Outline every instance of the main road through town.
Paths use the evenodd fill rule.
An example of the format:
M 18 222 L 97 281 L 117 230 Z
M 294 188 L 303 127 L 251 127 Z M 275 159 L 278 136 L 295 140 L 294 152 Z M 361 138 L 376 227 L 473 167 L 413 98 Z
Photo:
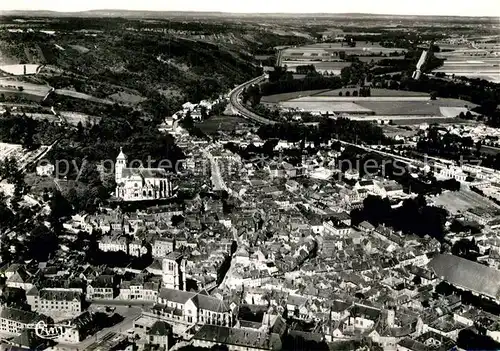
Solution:
M 204 149 L 202 152 L 207 159 L 209 160 L 211 167 L 211 178 L 213 190 L 218 191 L 218 190 L 222 190 L 227 191 L 228 189 L 221 174 L 219 166 L 217 161 L 214 157 L 209 150 Z

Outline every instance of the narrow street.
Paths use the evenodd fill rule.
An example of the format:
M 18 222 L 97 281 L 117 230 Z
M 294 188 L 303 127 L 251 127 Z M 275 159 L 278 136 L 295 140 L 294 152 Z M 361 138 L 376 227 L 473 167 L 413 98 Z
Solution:
M 203 150 L 203 155 L 210 161 L 211 167 L 211 176 L 212 186 L 214 191 L 218 191 L 222 190 L 227 191 L 227 187 L 222 177 L 219 166 L 217 161 L 209 151 L 205 150 Z

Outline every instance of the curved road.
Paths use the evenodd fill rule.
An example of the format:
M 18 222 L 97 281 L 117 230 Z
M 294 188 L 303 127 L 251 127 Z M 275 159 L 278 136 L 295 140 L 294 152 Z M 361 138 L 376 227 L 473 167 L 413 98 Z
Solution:
M 237 110 L 240 115 L 245 118 L 253 121 L 260 124 L 275 124 L 276 122 L 265 118 L 247 109 L 240 101 L 240 96 L 244 89 L 252 85 L 253 84 L 257 84 L 261 82 L 266 79 L 264 74 L 240 85 L 231 91 L 229 95 L 230 97 L 230 102 L 233 108 Z

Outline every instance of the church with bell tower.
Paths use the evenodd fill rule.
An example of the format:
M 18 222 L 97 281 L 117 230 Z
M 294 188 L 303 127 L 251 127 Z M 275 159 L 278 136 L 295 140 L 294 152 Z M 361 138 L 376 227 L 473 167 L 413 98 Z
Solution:
M 124 153 L 122 147 L 115 163 L 115 175 L 116 187 L 115 196 L 125 201 L 136 201 L 153 200 L 166 199 L 172 196 L 172 185 L 165 169 L 159 168 L 145 168 L 141 166 L 138 168 L 131 168 L 127 167 L 128 163 L 127 157 Z

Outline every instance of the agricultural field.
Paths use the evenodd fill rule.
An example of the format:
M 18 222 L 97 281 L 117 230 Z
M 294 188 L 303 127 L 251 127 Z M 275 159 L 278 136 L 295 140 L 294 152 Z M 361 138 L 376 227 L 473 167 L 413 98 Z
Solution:
M 464 120 L 455 118 L 445 117 L 437 117 L 419 116 L 415 117 L 411 116 L 389 116 L 385 118 L 381 118 L 381 120 L 391 120 L 393 125 L 408 126 L 414 125 L 438 123 L 442 126 L 449 124 L 451 125 L 464 124 L 468 124 L 471 122 L 468 120 Z
M 323 101 L 319 100 L 315 101 L 300 101 L 299 99 L 281 102 L 280 106 L 287 109 L 292 109 L 301 111 L 305 111 L 313 113 L 319 113 L 323 114 L 328 112 L 333 113 L 373 114 L 372 110 L 364 107 L 356 103 L 351 102 L 347 101 L 342 102 L 340 101 L 336 102 L 327 100 Z
M 8 74 L 15 75 L 27 75 L 36 74 L 40 71 L 41 65 L 35 64 L 14 64 L 12 65 L 1 65 L 0 67 L 0 71 Z
M 372 111 L 377 115 L 392 115 L 396 116 L 400 115 L 419 116 L 417 115 L 432 116 L 453 117 L 450 113 L 450 107 L 454 108 L 453 113 L 457 115 L 461 112 L 467 112 L 468 109 L 466 105 L 470 108 L 475 107 L 475 105 L 463 100 L 453 99 L 437 99 L 439 100 L 415 101 L 398 101 L 394 100 L 390 101 L 356 101 L 357 104 Z
M 429 94 L 422 92 L 409 91 L 399 90 L 381 89 L 377 88 L 371 88 L 370 93 L 371 97 L 429 97 Z M 339 96 L 340 93 L 345 96 L 345 94 L 348 90 L 351 94 L 356 89 L 352 89 L 342 88 L 344 89 L 327 90 L 329 91 L 321 92 L 314 96 L 333 96 L 331 97 Z
M 454 118 L 462 112 L 465 113 L 476 105 L 463 100 L 442 98 L 443 99 L 432 100 L 427 96 L 422 96 L 423 94 L 408 92 L 404 92 L 398 96 L 389 96 L 387 91 L 381 90 L 375 93 L 382 96 L 359 97 L 347 96 L 338 96 L 338 94 L 328 95 L 319 95 L 326 93 L 321 93 L 314 95 L 292 97 L 292 94 L 283 94 L 267 97 L 267 102 L 277 104 L 281 107 L 290 110 L 307 111 L 307 112 L 324 114 L 339 113 L 358 115 L 378 116 L 385 118 L 411 117 L 416 118 L 425 116 L 429 117 Z M 405 97 L 404 93 L 408 93 Z
M 261 102 L 266 103 L 276 103 L 289 100 L 307 96 L 320 95 L 324 93 L 328 92 L 328 90 L 323 89 L 321 90 L 298 91 L 287 93 L 277 94 L 265 96 L 262 97 Z
M 442 98 L 435 100 L 430 100 L 429 94 L 420 92 L 384 89 L 371 89 L 371 96 L 367 97 L 352 96 L 355 88 L 343 88 L 334 90 L 312 91 L 306 91 L 272 95 L 263 97 L 262 103 L 276 104 L 285 109 L 324 114 L 340 113 L 357 115 L 376 116 L 381 119 L 415 118 L 425 117 L 454 118 L 462 112 L 465 113 L 476 105 L 464 100 Z M 346 92 L 350 92 L 350 96 L 346 96 Z
M 281 53 L 281 64 L 286 66 L 293 72 L 297 66 L 313 64 L 318 72 L 331 72 L 339 75 L 342 68 L 350 66 L 352 62 L 342 61 L 340 52 L 344 52 L 347 55 L 354 55 L 360 57 L 365 62 L 377 62 L 390 57 L 388 55 L 397 53 L 404 54 L 407 50 L 400 48 L 385 48 L 376 43 L 366 42 L 357 42 L 356 47 L 351 47 L 339 42 L 333 43 L 320 43 L 283 49 Z M 393 57 L 397 59 L 404 59 L 402 55 Z
M 351 96 L 352 96 L 353 91 L 358 90 L 354 88 L 341 88 L 343 89 L 325 90 L 319 90 L 301 91 L 263 96 L 261 101 L 264 103 L 276 103 L 299 98 L 314 97 L 339 97 L 340 92 L 345 97 L 346 92 L 349 91 Z M 395 90 L 372 88 L 371 91 L 371 97 L 392 97 L 396 98 L 403 97 L 421 97 L 417 100 L 421 100 L 423 96 L 429 98 L 429 94 L 422 92 Z M 349 101 L 356 97 L 346 98 Z M 347 100 L 343 98 L 342 101 Z
M 328 57 L 333 58 L 338 56 L 338 51 L 345 51 L 347 55 L 356 55 L 363 56 L 377 54 L 381 56 L 397 52 L 404 53 L 408 50 L 401 48 L 387 48 L 383 47 L 377 43 L 365 42 L 357 42 L 355 47 L 351 47 L 339 42 L 333 43 L 320 43 L 298 47 L 284 49 L 282 53 L 284 58 L 291 57 L 295 58 Z
M 440 67 L 433 72 L 442 72 L 448 75 L 464 76 L 471 78 L 482 78 L 496 83 L 500 83 L 500 56 L 494 56 L 493 52 L 500 53 L 500 48 L 496 47 L 492 47 L 488 49 L 466 49 L 460 48 L 454 51 L 437 53 L 435 57 L 445 59 L 443 66 Z
M 61 95 L 71 97 L 73 98 L 85 100 L 97 103 L 108 104 L 113 104 L 113 101 L 112 101 L 105 99 L 100 99 L 93 96 L 91 96 L 87 94 L 66 89 L 56 89 L 54 94 Z
M 393 56 L 389 57 L 385 56 L 358 56 L 358 58 L 361 62 L 368 63 L 372 62 L 373 61 L 375 63 L 379 62 L 383 60 L 389 59 L 394 60 L 402 60 L 406 58 L 403 56 Z

